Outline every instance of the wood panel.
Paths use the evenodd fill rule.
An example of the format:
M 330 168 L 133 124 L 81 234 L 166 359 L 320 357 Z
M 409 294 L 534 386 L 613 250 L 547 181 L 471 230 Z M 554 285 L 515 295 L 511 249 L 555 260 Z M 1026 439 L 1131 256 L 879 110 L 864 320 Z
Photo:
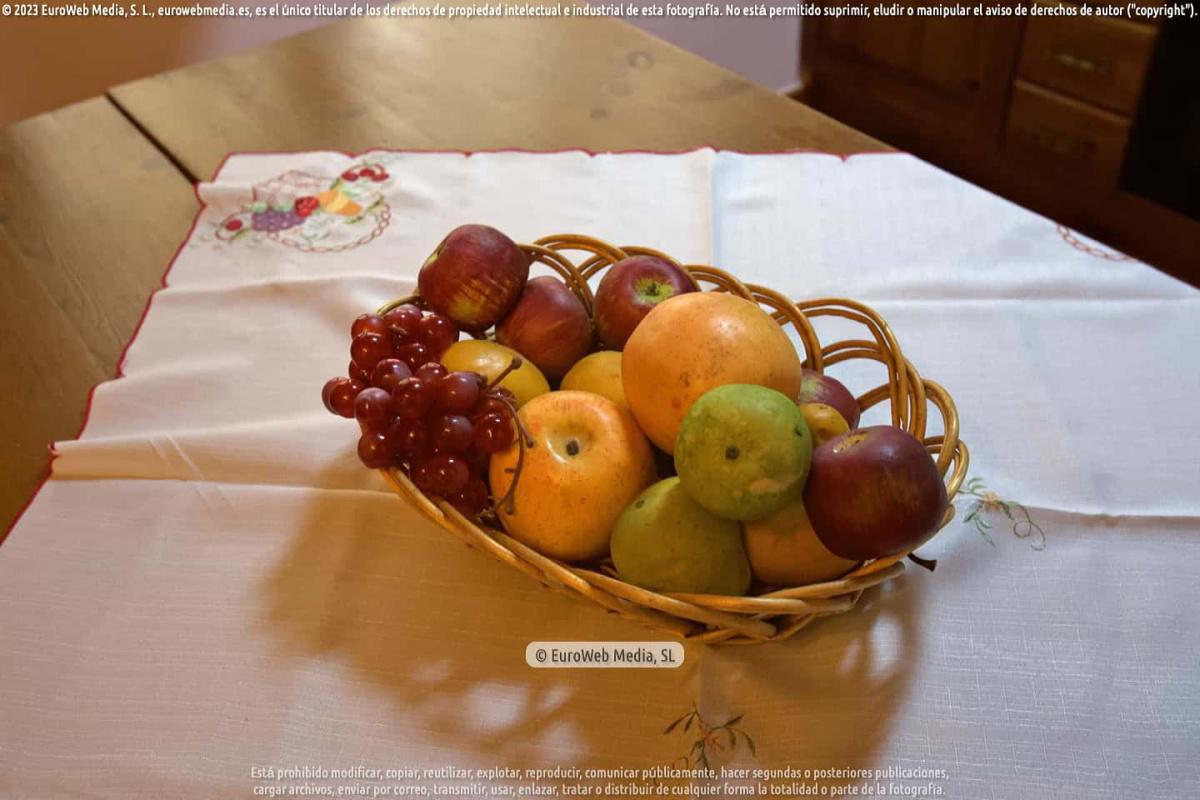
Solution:
M 109 94 L 196 177 L 208 177 L 227 152 L 235 150 L 363 150 L 375 147 L 461 149 L 486 149 L 499 147 L 680 150 L 706 145 L 742 150 L 821 149 L 839 153 L 885 149 L 880 143 L 818 113 L 614 19 L 508 18 L 468 20 L 422 19 L 368 19 L 345 21 L 263 48 L 117 87 Z
M 806 80 L 805 100 L 855 127 L 874 131 L 874 135 L 898 146 L 921 138 L 935 120 L 940 137 L 953 142 L 956 148 L 995 149 L 1004 120 L 1021 34 L 1020 21 L 1014 18 L 980 18 L 882 17 L 866 19 L 810 19 L 805 21 L 802 74 Z
M 4 366 L 5 391 L 0 398 L 0 474 L 0 538 L 33 491 L 48 465 L 48 446 L 52 441 L 72 438 L 79 429 L 90 387 L 113 376 L 120 354 L 196 210 L 195 197 L 186 179 L 105 99 L 97 98 L 0 129 L 0 353 Z
M 893 74 L 952 96 L 967 96 L 975 91 L 984 77 L 982 56 L 989 22 L 978 18 L 937 18 L 900 15 L 865 18 L 840 18 L 821 25 L 826 43 L 844 57 L 855 58 L 888 70 Z M 929 5 L 911 2 L 900 4 L 902 9 L 923 7 Z

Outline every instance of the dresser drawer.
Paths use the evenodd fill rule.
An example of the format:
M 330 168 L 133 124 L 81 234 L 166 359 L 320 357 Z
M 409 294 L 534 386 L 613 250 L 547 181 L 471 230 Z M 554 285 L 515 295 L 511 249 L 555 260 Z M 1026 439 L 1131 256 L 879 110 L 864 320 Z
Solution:
M 1029 164 L 1037 169 L 1050 171 L 1074 183 L 1115 189 L 1118 182 L 1130 125 L 1129 120 L 1118 115 L 1018 80 L 1015 84 L 1005 132 L 1003 148 L 1006 155 Z
M 1018 73 L 1022 79 L 1125 114 L 1131 114 L 1135 111 L 1157 35 L 1157 28 L 1123 20 L 1092 17 L 1032 17 L 1027 22 Z

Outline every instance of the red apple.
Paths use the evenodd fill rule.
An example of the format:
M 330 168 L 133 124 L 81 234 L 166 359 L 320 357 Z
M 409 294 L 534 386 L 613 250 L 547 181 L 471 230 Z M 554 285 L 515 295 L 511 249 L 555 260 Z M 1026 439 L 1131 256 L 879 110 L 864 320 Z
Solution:
M 851 430 L 856 428 L 860 419 L 860 409 L 856 399 L 843 384 L 831 377 L 804 367 L 802 374 L 800 391 L 796 399 L 797 404 L 812 403 L 823 403 L 836 409 L 846 421 Z
M 912 550 L 935 534 L 947 508 L 947 493 L 930 453 L 915 437 L 899 428 L 884 425 L 848 431 L 814 449 L 803 501 L 815 532 L 828 550 L 843 558 L 860 561 Z
M 561 379 L 572 366 L 592 349 L 594 336 L 592 325 L 582 301 L 559 278 L 544 276 L 529 280 L 516 305 L 497 327 L 496 336 L 498 342 L 515 350 L 528 359 L 552 380 Z
M 478 333 L 487 329 L 503 318 L 515 305 L 527 279 L 530 261 L 524 252 L 508 237 L 496 229 L 482 225 L 462 225 L 451 231 L 424 263 L 418 275 L 418 290 L 433 310 L 453 320 L 461 329 Z
M 679 294 L 696 291 L 697 287 L 686 271 L 662 259 L 645 254 L 627 258 L 611 266 L 605 273 L 597 289 L 595 297 L 597 330 L 605 346 L 612 350 L 622 350 L 632 332 L 650 310 L 663 301 Z

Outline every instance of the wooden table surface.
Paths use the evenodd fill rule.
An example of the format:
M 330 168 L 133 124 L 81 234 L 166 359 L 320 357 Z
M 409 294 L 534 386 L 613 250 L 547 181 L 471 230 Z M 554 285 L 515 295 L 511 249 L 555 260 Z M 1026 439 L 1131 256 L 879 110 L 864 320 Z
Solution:
M 91 386 L 113 376 L 119 356 L 195 213 L 195 197 L 185 177 L 104 98 L 96 98 L 0 129 L 0 342 L 5 390 L 0 400 L 0 475 L 0 538 L 45 473 L 50 443 L 77 435 Z
M 8 389 L 0 403 L 1 466 L 7 479 L 0 490 L 0 537 L 46 472 L 49 442 L 73 437 L 79 428 L 90 387 L 113 376 L 121 352 L 197 209 L 190 182 L 209 178 L 230 150 L 364 150 L 376 147 L 427 149 L 556 148 L 682 150 L 706 145 L 750 151 L 808 148 L 840 152 L 888 149 L 878 142 L 799 104 L 614 19 L 374 19 L 340 22 L 270 46 L 116 87 L 110 94 L 0 129 L 0 343 Z
M 109 95 L 195 178 L 207 179 L 229 151 L 334 149 L 355 152 L 381 147 L 423 149 L 555 148 L 685 150 L 706 145 L 748 151 L 810 148 L 842 153 L 889 148 L 813 110 L 616 20 L 605 18 L 538 19 L 510 17 L 470 20 L 408 18 L 364 19 L 338 23 L 261 49 L 118 86 Z

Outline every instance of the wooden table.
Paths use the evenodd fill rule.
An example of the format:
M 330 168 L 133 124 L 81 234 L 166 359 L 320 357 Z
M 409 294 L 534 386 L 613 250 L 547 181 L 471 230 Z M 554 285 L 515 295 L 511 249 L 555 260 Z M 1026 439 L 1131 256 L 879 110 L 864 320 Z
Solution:
M 440 19 L 363 19 L 338 23 L 257 50 L 119 86 L 106 98 L 97 98 L 0 130 L 0 341 L 7 375 L 0 431 L 7 446 L 0 459 L 7 480 L 0 492 L 0 530 L 5 530 L 46 470 L 48 443 L 77 434 L 89 387 L 112 376 L 120 353 L 197 208 L 188 182 L 210 177 L 228 151 L 334 150 L 359 151 L 377 147 L 428 149 L 556 148 L 682 150 L 706 145 L 747 151 L 810 148 L 842 153 L 886 148 L 875 140 L 615 19 Z
M 510 17 L 472 20 L 422 19 L 364 19 L 339 23 L 253 51 L 116 87 L 110 94 L 194 178 L 208 178 L 229 151 L 336 149 L 355 152 L 376 148 L 436 149 L 555 148 L 682 150 L 708 145 L 748 151 L 811 148 L 841 153 L 890 148 L 815 111 L 616 20 L 604 18 L 540 19 Z
M 151 291 L 156 287 L 195 212 L 195 199 L 188 182 L 158 150 L 105 99 L 96 98 L 0 129 L 0 343 L 5 385 L 0 412 L 0 539 L 46 471 L 50 443 L 77 435 L 91 386 L 113 375 L 119 355 L 132 334 Z

